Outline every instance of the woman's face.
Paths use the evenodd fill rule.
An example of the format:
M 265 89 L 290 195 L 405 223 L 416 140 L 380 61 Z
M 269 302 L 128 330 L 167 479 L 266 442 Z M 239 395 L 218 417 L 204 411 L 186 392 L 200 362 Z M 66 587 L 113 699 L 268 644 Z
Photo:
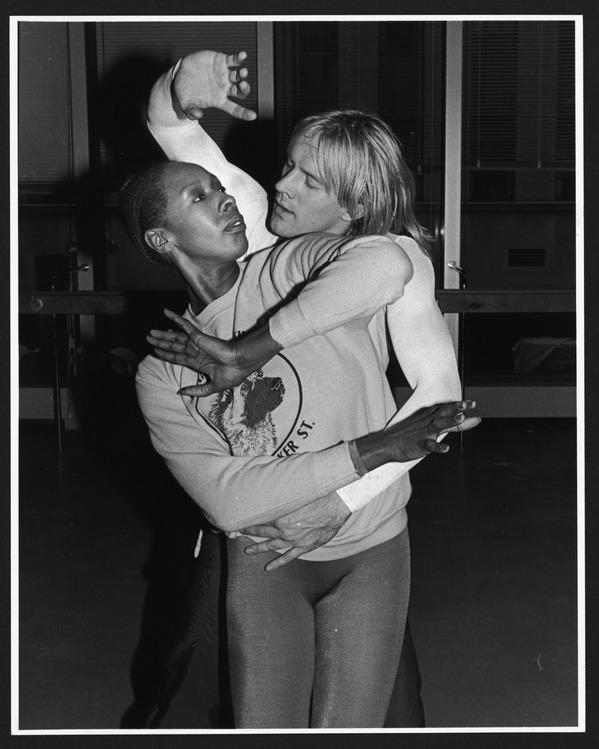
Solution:
M 237 208 L 235 199 L 226 193 L 224 188 L 216 177 L 198 165 L 171 161 L 165 168 L 163 175 L 163 183 L 167 201 L 165 228 L 170 238 L 183 253 L 191 258 L 220 261 L 233 261 L 244 255 L 247 249 L 246 227 L 243 218 Z
M 339 204 L 336 196 L 328 192 L 319 173 L 314 151 L 309 139 L 301 136 L 291 145 L 281 178 L 275 186 L 276 196 L 270 219 L 270 228 L 272 232 L 281 237 L 289 238 L 312 232 L 324 232 L 336 234 L 346 234 L 350 224 L 350 217 L 347 211 Z

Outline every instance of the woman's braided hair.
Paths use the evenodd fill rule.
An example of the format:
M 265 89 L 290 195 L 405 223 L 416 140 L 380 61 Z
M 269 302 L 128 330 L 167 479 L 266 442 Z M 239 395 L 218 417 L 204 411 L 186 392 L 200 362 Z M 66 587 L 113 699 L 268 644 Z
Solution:
M 163 265 L 169 265 L 169 260 L 166 256 L 155 251 L 145 242 L 145 232 L 149 229 L 164 225 L 168 200 L 163 181 L 164 169 L 170 162 L 162 161 L 154 164 L 128 178 L 121 189 L 119 199 L 121 214 L 128 233 L 135 244 L 145 257 L 153 262 Z

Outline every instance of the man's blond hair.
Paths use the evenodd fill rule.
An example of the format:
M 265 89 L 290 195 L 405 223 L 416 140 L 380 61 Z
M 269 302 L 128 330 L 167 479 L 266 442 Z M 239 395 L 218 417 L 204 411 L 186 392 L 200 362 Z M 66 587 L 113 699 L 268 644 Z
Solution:
M 290 150 L 298 140 L 305 138 L 313 146 L 318 169 L 327 189 L 336 195 L 339 203 L 353 218 L 347 233 L 354 235 L 383 234 L 390 232 L 410 235 L 425 252 L 429 247 L 430 234 L 417 222 L 414 212 L 415 180 L 405 161 L 401 144 L 389 126 L 377 116 L 357 110 L 336 110 L 302 118 L 296 125 L 290 139 Z

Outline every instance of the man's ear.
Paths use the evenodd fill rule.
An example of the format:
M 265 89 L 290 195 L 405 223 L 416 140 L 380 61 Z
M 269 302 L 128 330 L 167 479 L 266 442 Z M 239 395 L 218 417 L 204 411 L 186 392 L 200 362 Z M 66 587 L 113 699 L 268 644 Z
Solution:
M 171 239 L 167 232 L 163 229 L 159 228 L 145 230 L 144 238 L 147 245 L 160 254 L 167 254 L 172 248 Z
M 363 217 L 365 210 L 363 205 L 359 204 L 357 208 L 354 212 L 353 215 L 348 212 L 350 211 L 345 211 L 342 215 L 342 220 L 350 223 Z

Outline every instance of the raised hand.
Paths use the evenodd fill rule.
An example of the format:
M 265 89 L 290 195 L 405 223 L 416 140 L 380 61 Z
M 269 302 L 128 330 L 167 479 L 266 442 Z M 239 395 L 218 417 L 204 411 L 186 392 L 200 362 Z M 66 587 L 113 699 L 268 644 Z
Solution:
M 256 112 L 231 101 L 229 97 L 244 99 L 250 93 L 250 85 L 247 81 L 248 69 L 242 66 L 247 56 L 245 50 L 232 55 L 206 50 L 202 50 L 188 55 L 183 58 L 174 77 L 172 88 L 175 108 L 182 112 L 188 119 L 195 120 L 202 118 L 204 110 L 211 108 L 221 109 L 236 118 L 248 121 L 256 119 Z
M 192 322 L 165 308 L 164 314 L 180 328 L 182 332 L 151 330 L 146 340 L 154 347 L 155 354 L 161 359 L 187 367 L 201 374 L 210 381 L 203 385 L 190 386 L 181 390 L 181 394 L 205 396 L 240 384 L 254 369 L 247 370 L 250 365 L 241 361 L 239 347 L 236 341 L 227 341 L 203 334 Z

